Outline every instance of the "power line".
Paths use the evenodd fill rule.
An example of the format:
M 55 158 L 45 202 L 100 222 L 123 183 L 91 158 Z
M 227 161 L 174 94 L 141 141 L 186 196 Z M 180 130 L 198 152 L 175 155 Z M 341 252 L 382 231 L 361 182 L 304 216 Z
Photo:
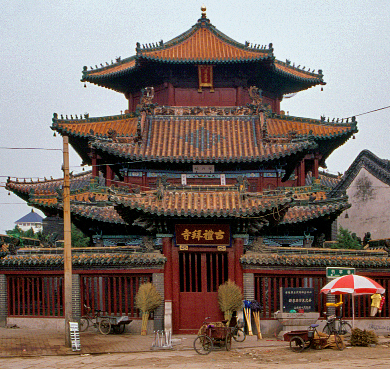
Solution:
M 390 106 L 385 106 L 387 107 L 384 107 L 377 109 L 362 113 L 354 115 L 343 119 L 348 119 L 353 117 L 354 116 L 356 117 L 359 116 L 371 113 L 382 110 L 390 108 Z
M 54 148 L 48 148 L 30 147 L 0 147 L 0 149 L 11 150 L 37 150 L 54 151 L 62 151 L 62 149 Z

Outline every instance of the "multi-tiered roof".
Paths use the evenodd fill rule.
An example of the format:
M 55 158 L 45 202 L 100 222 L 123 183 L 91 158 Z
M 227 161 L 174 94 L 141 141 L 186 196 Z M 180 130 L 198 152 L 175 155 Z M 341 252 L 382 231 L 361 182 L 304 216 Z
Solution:
M 313 185 L 297 188 L 291 186 L 267 191 L 250 189 L 245 177 L 269 170 L 282 174 L 282 181 L 290 180 L 303 158 L 311 155 L 323 165 L 331 152 L 350 138 L 357 130 L 355 121 L 330 121 L 322 117 L 318 120 L 285 115 L 278 106 L 284 94 L 300 91 L 324 83 L 322 71 L 316 72 L 295 67 L 290 61 L 282 62 L 275 59 L 272 44 L 265 46 L 238 43 L 215 28 L 204 14 L 191 29 L 170 41 L 144 46 L 137 44 L 135 55 L 95 69 L 84 67 L 82 80 L 123 93 L 130 99 L 139 99 L 124 114 L 93 118 L 88 115 L 78 117 L 54 115 L 51 129 L 68 136 L 69 140 L 85 164 L 94 165 L 93 173 L 74 176 L 71 181 L 71 208 L 73 219 L 85 230 L 93 224 L 116 224 L 119 233 L 129 226 L 143 231 L 164 233 L 171 230 L 172 222 L 208 219 L 215 221 L 221 218 L 234 223 L 236 231 L 258 233 L 266 227 L 297 225 L 326 218 L 330 221 L 338 216 L 348 205 L 344 193 L 328 197 L 329 187 L 321 185 L 317 179 Z M 193 89 L 198 87 L 198 74 L 194 66 L 212 66 L 214 75 L 211 93 L 219 94 L 226 89 L 237 91 L 237 101 L 245 103 L 227 106 L 191 105 L 167 105 L 165 101 L 175 101 L 171 94 L 166 98 L 160 94 L 155 102 L 154 89 L 173 88 Z M 62 207 L 61 179 L 27 183 L 9 179 L 6 188 L 48 214 L 59 212 Z M 228 173 L 232 180 L 227 185 L 218 185 L 205 179 L 201 186 L 179 185 L 176 180 L 181 174 L 192 172 L 193 165 L 214 165 L 216 174 Z M 156 176 L 154 185 L 141 185 L 130 181 L 131 175 Z M 98 176 L 97 167 L 104 169 L 108 165 L 115 174 L 108 186 L 102 175 Z

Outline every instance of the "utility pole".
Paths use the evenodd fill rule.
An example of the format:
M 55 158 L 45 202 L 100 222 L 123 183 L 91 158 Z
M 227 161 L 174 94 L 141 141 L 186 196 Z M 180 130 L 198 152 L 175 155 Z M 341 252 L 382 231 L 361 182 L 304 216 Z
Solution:
M 71 228 L 70 205 L 70 189 L 69 166 L 69 139 L 67 135 L 63 135 L 63 170 L 64 174 L 63 197 L 63 209 L 64 231 L 64 304 L 65 326 L 65 347 L 71 347 L 70 330 L 69 322 L 72 322 L 72 266 L 71 243 Z

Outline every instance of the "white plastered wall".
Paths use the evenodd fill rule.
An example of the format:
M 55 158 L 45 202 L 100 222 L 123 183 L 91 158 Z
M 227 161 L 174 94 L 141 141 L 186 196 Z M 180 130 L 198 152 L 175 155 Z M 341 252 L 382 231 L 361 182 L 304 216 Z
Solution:
M 350 231 L 363 239 L 366 232 L 371 232 L 371 239 L 390 238 L 390 187 L 374 176 L 364 168 L 362 168 L 347 190 L 347 194 L 349 198 L 349 202 L 352 206 L 341 214 L 337 220 L 339 227 L 347 228 Z

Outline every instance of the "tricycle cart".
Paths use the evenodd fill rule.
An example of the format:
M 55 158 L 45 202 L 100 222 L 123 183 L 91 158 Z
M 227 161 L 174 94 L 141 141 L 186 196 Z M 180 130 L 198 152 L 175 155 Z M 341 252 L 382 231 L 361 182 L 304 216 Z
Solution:
M 344 344 L 342 339 L 337 333 L 333 332 L 333 334 L 326 335 L 322 335 L 318 334 L 317 330 L 318 324 L 312 324 L 308 330 L 291 331 L 284 334 L 284 340 L 290 342 L 290 347 L 292 351 L 298 352 L 302 352 L 306 348 L 322 349 L 329 345 L 329 338 L 333 338 L 337 349 L 342 350 L 344 349 Z
M 103 316 L 99 321 L 99 325 L 98 327 L 101 334 L 105 334 L 106 335 L 110 333 L 112 328 L 114 333 L 117 334 L 122 334 L 125 330 L 126 325 L 130 324 L 133 320 L 130 320 L 128 316 Z
M 228 352 L 231 348 L 231 343 L 232 337 L 231 332 L 231 328 L 227 327 L 225 322 L 211 323 L 207 323 L 205 321 L 203 325 L 199 331 L 198 336 L 194 341 L 193 345 L 195 350 L 198 354 L 205 355 L 209 354 L 216 347 L 221 348 L 225 348 Z

